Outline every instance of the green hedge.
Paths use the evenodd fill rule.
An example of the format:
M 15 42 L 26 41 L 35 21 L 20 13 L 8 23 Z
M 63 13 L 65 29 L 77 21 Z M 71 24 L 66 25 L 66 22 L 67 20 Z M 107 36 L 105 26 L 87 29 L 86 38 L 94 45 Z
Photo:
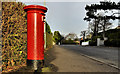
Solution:
M 62 44 L 79 44 L 77 43 L 72 40 L 62 40 Z
M 53 42 L 52 38 L 53 38 L 52 34 L 46 32 L 46 46 L 47 48 L 51 48 L 53 46 Z
M 115 46 L 120 47 L 120 30 L 118 29 L 115 33 L 114 31 L 108 34 L 108 39 L 109 40 L 105 41 L 105 46 Z M 115 28 L 115 30 L 116 30 L 116 29 Z
M 97 44 L 97 38 L 101 38 L 101 36 L 94 36 L 90 42 L 89 43 L 90 46 L 96 46 Z
M 105 32 L 106 37 L 108 37 L 108 40 L 104 42 L 105 46 L 114 46 L 119 47 L 120 43 L 120 29 L 111 29 Z M 97 38 L 99 38 L 103 40 L 102 33 L 102 32 L 97 35 L 99 36 L 94 36 L 90 42 L 91 47 L 92 46 L 96 46 L 97 44 Z
M 25 64 L 26 62 L 27 52 L 26 54 L 27 50 L 27 18 L 24 16 L 26 16 L 26 12 L 24 12 L 23 7 L 26 6 L 19 2 L 18 3 L 14 2 L 3 2 L 2 5 L 2 69 L 3 71 L 14 68 L 14 66 L 19 66 Z
M 23 8 L 25 5 L 19 2 L 18 3 L 16 2 L 3 2 L 2 5 L 2 71 L 4 72 L 11 69 L 11 70 L 15 68 L 15 66 L 21 66 L 26 64 L 27 54 L 27 14 L 23 9 Z M 50 33 L 47 32 L 46 34 L 47 38 L 47 48 L 53 47 L 52 46 L 52 33 L 48 32 Z M 49 28 L 50 30 L 49 26 L 47 29 L 49 29 L 46 31 L 50 31 Z
M 91 46 L 97 46 L 97 41 L 90 41 L 89 44 Z
M 113 39 L 105 41 L 105 46 L 111 46 L 120 47 L 120 39 Z

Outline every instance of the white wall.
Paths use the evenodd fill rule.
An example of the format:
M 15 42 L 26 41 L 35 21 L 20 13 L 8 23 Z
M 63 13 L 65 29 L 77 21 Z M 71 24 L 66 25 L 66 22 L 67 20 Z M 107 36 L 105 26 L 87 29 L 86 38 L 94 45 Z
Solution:
M 82 45 L 89 45 L 89 41 L 87 42 L 82 42 Z
M 97 46 L 105 45 L 104 44 L 104 40 L 100 40 L 100 38 L 97 38 Z

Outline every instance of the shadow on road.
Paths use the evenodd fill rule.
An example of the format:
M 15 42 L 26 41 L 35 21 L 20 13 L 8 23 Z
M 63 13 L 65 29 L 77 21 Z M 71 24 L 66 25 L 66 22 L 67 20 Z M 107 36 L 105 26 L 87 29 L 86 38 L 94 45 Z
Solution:
M 50 63 L 57 58 L 56 57 L 55 55 L 58 53 L 54 52 L 54 45 L 53 48 L 50 49 L 46 51 L 45 56 L 45 65 L 46 67 L 50 67 L 53 72 L 57 72 L 58 68 L 53 64 Z

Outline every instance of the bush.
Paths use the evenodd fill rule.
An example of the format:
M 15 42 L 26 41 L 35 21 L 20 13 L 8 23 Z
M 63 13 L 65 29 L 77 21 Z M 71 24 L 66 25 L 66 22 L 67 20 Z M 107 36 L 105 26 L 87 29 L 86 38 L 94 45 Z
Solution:
M 46 30 L 46 48 L 51 48 L 53 45 L 53 38 L 52 40 L 53 37 L 50 27 L 46 21 L 45 20 Z
M 105 36 L 108 37 L 108 40 L 104 42 L 105 46 L 115 46 L 119 47 L 120 43 L 120 29 L 109 29 L 111 30 L 107 30 L 105 33 Z M 102 32 L 97 35 L 99 36 L 94 36 L 90 42 L 90 45 L 96 45 L 97 43 L 97 38 L 101 38 L 99 39 L 103 40 L 102 33 Z
M 114 39 L 109 40 L 105 41 L 104 45 L 105 43 L 105 46 L 109 46 L 120 47 L 120 39 L 115 39 L 117 40 Z
M 25 5 L 19 2 L 18 3 L 14 2 L 3 2 L 2 5 L 2 71 L 4 72 L 8 70 L 9 69 L 15 69 L 15 66 L 21 66 L 26 64 L 27 54 L 27 15 L 23 8 Z M 47 45 L 48 48 L 52 46 L 52 35 L 53 34 L 49 34 L 50 32 L 51 33 L 50 28 L 50 26 L 49 28 L 47 24 Z M 49 32 L 48 34 L 48 30 Z
M 53 38 L 52 34 L 46 32 L 46 46 L 47 48 L 51 48 L 53 46 L 53 42 L 52 38 Z
M 24 12 L 23 7 L 26 6 L 19 2 L 18 3 L 14 2 L 3 2 L 2 5 L 2 62 L 3 60 L 2 65 L 2 67 L 3 71 L 4 71 L 10 68 L 14 68 L 14 66 L 18 66 L 22 65 L 26 63 L 27 53 L 27 18 L 25 18 L 26 14 L 26 12 Z
M 63 39 L 62 44 L 79 44 L 77 43 L 72 40 L 64 40 Z
M 97 46 L 97 41 L 90 41 L 89 44 L 91 46 Z
M 101 36 L 94 36 L 90 42 L 89 43 L 90 46 L 97 46 L 97 38 L 101 38 Z
M 115 29 L 115 31 L 112 31 L 112 32 L 108 34 L 108 39 L 109 40 L 105 41 L 104 45 L 105 43 L 105 46 L 112 46 L 119 47 L 120 43 L 120 30 L 118 29 L 119 30 Z

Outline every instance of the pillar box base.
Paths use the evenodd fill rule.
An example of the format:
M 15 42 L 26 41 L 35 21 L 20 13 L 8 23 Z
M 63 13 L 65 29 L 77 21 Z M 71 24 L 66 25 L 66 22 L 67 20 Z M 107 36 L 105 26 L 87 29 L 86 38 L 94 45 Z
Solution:
M 44 60 L 28 60 L 27 58 L 27 65 L 30 69 L 35 70 L 41 70 L 41 69 L 44 65 Z

